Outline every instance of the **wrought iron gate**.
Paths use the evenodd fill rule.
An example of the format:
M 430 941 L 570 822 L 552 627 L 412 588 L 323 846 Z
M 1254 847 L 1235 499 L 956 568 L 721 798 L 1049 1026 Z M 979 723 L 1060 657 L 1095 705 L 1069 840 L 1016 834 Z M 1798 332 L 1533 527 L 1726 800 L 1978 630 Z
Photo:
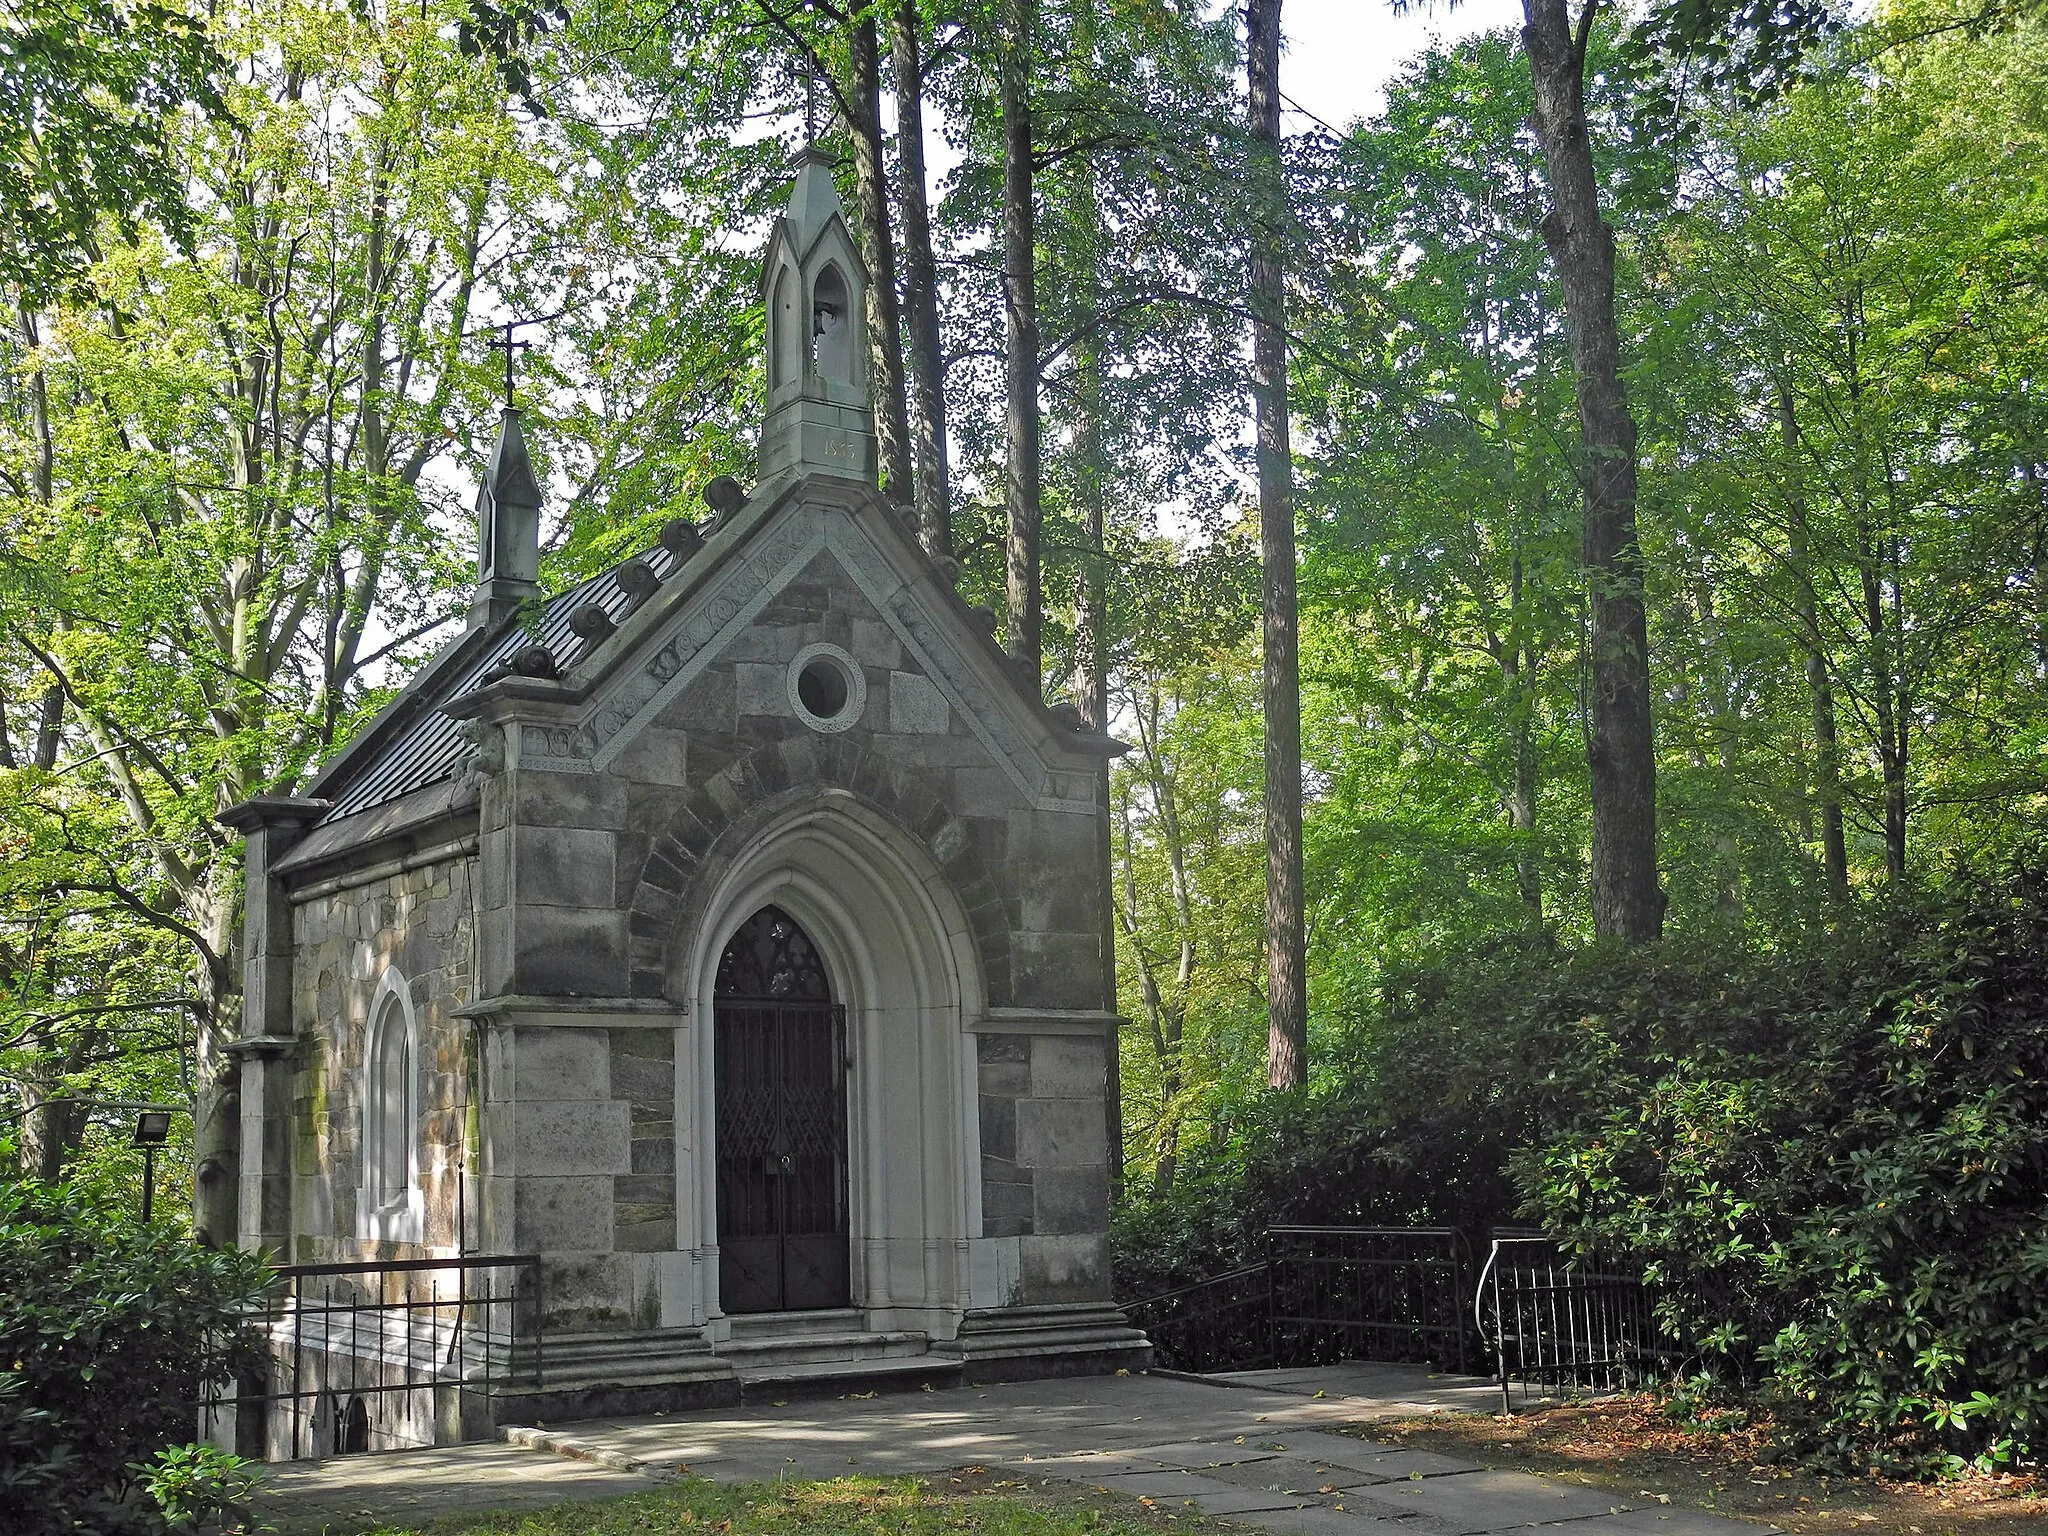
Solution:
M 850 1301 L 846 1156 L 845 1011 L 837 1003 L 722 999 L 715 1001 L 717 1213 L 721 1304 L 728 1313 L 844 1307 Z

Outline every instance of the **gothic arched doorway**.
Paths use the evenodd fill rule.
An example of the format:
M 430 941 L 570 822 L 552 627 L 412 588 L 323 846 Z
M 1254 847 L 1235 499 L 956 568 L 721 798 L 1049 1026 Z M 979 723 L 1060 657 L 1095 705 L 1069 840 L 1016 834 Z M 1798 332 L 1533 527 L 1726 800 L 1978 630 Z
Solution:
M 771 904 L 744 922 L 720 956 L 714 989 L 717 1232 L 720 1256 L 720 1301 L 726 1313 L 806 1310 L 845 1306 L 850 1302 L 847 1178 L 845 1013 L 835 1001 L 817 948 L 790 915 Z

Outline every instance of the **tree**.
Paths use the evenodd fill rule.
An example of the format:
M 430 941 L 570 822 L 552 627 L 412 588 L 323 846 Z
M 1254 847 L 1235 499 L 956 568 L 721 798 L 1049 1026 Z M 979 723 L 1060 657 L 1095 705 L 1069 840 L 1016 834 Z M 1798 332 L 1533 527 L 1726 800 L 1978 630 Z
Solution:
M 46 304 L 79 279 L 99 254 L 109 231 L 131 242 L 150 221 L 181 243 L 190 240 L 192 220 L 173 143 L 176 115 L 188 105 L 219 121 L 228 113 L 220 86 L 226 67 L 201 17 L 153 0 L 13 0 L 8 9 L 0 58 L 0 284 L 31 307 Z
M 1662 930 L 1665 898 L 1658 885 L 1654 745 L 1643 558 L 1636 525 L 1637 429 L 1621 374 L 1622 341 L 1615 310 L 1615 233 L 1602 212 L 1586 99 L 1586 57 L 1600 5 L 1590 0 L 1573 17 L 1565 0 L 1525 0 L 1525 51 L 1535 89 L 1532 119 L 1543 150 L 1551 205 L 1540 227 L 1559 274 L 1578 399 L 1583 498 L 1582 561 L 1586 573 L 1587 749 L 1592 796 L 1591 897 L 1595 932 L 1633 941 L 1655 938 Z
M 902 255 L 903 308 L 907 324 L 907 364 L 910 426 L 915 448 L 919 539 L 928 554 L 939 558 L 952 556 L 951 501 L 946 424 L 945 383 L 939 318 L 937 265 L 933 249 L 924 138 L 924 85 L 918 0 L 902 0 L 890 11 L 890 46 L 898 132 L 897 167 Z
M 1292 451 L 1289 432 L 1286 292 L 1283 256 L 1288 205 L 1281 155 L 1279 66 L 1280 0 L 1248 0 L 1245 10 L 1249 129 L 1256 146 L 1252 161 L 1254 205 L 1249 282 L 1253 337 L 1253 385 L 1262 581 L 1265 754 L 1266 930 L 1269 1082 L 1276 1087 L 1298 1087 L 1307 1080 L 1307 986 L 1302 854 L 1300 710 Z
M 996 47 L 1002 130 L 1002 227 L 1006 435 L 1004 564 L 1007 607 L 1006 650 L 1015 669 L 1037 691 L 1042 673 L 1043 575 L 1041 567 L 1041 501 L 1040 338 L 1036 278 L 1036 221 L 1031 100 L 1035 6 L 1032 0 L 1003 0 Z

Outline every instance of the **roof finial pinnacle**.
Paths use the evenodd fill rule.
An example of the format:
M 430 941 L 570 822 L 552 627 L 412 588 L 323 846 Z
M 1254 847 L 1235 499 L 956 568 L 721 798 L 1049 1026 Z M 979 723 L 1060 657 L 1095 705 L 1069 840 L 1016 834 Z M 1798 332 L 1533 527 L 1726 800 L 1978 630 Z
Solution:
M 492 340 L 487 344 L 490 349 L 503 351 L 505 358 L 504 396 L 503 408 L 507 410 L 516 409 L 514 397 L 514 357 L 516 352 L 530 349 L 533 343 L 524 341 L 514 341 L 513 334 L 515 329 L 530 322 L 509 320 L 493 328 L 502 331 L 502 336 Z

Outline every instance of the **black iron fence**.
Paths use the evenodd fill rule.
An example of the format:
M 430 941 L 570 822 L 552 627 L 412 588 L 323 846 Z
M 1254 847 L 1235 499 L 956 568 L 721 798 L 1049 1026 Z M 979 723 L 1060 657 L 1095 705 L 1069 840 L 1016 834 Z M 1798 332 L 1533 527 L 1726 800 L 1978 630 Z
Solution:
M 1157 1362 L 1165 1368 L 1204 1372 L 1318 1364 L 1349 1358 L 1414 1362 L 1463 1373 L 1479 1356 L 1466 1301 L 1470 1294 L 1470 1249 L 1462 1234 L 1447 1228 L 1274 1227 L 1266 1233 L 1267 1258 L 1125 1305 L 1126 1314 L 1151 1337 Z
M 1652 1296 L 1637 1275 L 1567 1256 L 1545 1235 L 1496 1229 L 1485 1263 L 1474 1276 L 1471 1247 L 1461 1232 L 1446 1228 L 1279 1227 L 1266 1233 L 1266 1258 L 1124 1305 L 1131 1322 L 1148 1333 L 1161 1367 L 1201 1373 L 1323 1364 L 1346 1359 L 1417 1363 L 1460 1374 L 1493 1369 L 1508 1409 L 1541 1396 L 1626 1390 L 1673 1369 L 1681 1355 L 1656 1325 Z
M 1474 1298 L 1474 1320 L 1492 1355 L 1506 1411 L 1537 1396 L 1629 1390 L 1670 1370 L 1681 1353 L 1663 1334 L 1655 1321 L 1653 1298 L 1638 1275 L 1620 1272 L 1593 1259 L 1566 1259 L 1553 1240 L 1540 1234 L 1496 1234 Z
M 507 1387 L 541 1385 L 541 1263 L 535 1255 L 277 1266 L 278 1285 L 257 1323 L 268 1343 L 268 1367 L 261 1375 L 216 1391 L 206 1406 L 217 1429 L 231 1429 L 238 1448 L 280 1459 L 446 1442 L 488 1432 L 488 1398 Z

